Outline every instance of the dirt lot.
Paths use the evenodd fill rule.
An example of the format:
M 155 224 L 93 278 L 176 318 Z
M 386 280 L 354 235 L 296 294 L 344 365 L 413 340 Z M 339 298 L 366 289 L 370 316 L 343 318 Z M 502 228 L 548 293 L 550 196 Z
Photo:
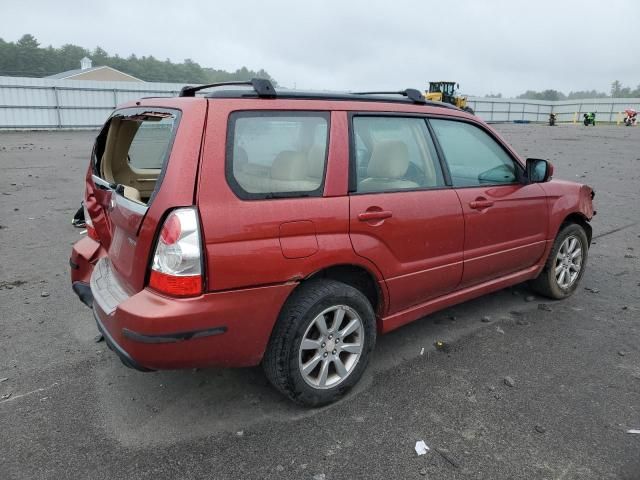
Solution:
M 154 478 L 421 479 L 640 479 L 640 436 L 626 433 L 640 423 L 640 128 L 607 127 L 502 125 L 496 128 L 525 155 L 550 159 L 556 165 L 556 177 L 589 183 L 597 190 L 594 240 L 584 281 L 575 296 L 559 303 L 531 297 L 524 284 L 441 312 L 380 339 L 372 366 L 358 389 L 338 405 L 307 411 L 289 403 L 270 388 L 259 369 L 141 373 L 125 368 L 104 343 L 94 343 L 96 329 L 89 310 L 74 297 L 68 281 L 70 245 L 81 236 L 69 223 L 81 197 L 83 176 L 95 132 L 0 133 L 0 462 L 1 479 L 77 478 L 81 479 Z M 413 450 L 417 440 L 424 440 L 431 450 L 419 458 Z M 437 338 L 450 343 L 449 353 L 438 352 L 432 347 Z M 513 388 L 504 384 L 507 375 L 514 380 Z

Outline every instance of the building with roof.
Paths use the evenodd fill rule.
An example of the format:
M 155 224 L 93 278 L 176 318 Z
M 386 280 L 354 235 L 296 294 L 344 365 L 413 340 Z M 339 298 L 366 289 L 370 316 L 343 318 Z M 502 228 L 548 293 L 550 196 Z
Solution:
M 100 81 L 115 81 L 138 82 L 142 82 L 144 81 L 131 75 L 130 75 L 108 66 L 101 66 L 93 67 L 91 59 L 85 56 L 80 62 L 81 64 L 81 68 L 67 71 L 45 77 L 43 78 L 52 79 L 85 80 Z

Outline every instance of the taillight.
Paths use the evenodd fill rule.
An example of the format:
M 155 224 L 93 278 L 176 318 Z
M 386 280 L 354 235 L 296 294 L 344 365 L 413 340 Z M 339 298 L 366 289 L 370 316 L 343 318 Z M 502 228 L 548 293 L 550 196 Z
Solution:
M 197 213 L 194 207 L 177 209 L 171 212 L 164 222 L 158 238 L 150 273 L 149 286 L 159 292 L 173 296 L 192 296 L 201 294 L 203 286 L 201 260 L 201 240 Z
M 91 218 L 89 215 L 86 205 L 83 202 L 83 210 L 86 228 L 88 237 L 92 238 L 94 240 L 99 241 L 99 238 L 95 229 Z

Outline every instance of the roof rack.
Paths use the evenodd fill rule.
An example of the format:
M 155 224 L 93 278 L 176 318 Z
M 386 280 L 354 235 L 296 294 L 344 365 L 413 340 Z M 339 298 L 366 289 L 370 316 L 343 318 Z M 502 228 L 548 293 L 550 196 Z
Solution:
M 232 86 L 252 86 L 258 97 L 265 98 L 273 98 L 277 95 L 271 82 L 267 79 L 258 78 L 254 78 L 249 81 L 244 81 L 222 82 L 197 86 L 186 86 L 182 88 L 178 96 L 181 97 L 194 97 L 196 92 L 201 90 L 215 87 Z
M 426 101 L 422 93 L 418 89 L 408 89 L 397 91 L 379 91 L 357 92 L 353 92 L 354 95 L 401 95 L 406 97 L 415 103 L 422 104 L 426 104 Z

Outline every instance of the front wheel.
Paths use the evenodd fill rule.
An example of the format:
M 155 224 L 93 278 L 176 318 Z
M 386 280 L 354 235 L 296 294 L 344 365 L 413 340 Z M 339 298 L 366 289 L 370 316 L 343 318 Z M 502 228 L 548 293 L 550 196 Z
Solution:
M 576 289 L 584 273 L 588 255 L 588 239 L 584 229 L 579 224 L 570 224 L 563 227 L 558 234 L 544 268 L 538 277 L 531 282 L 531 287 L 536 291 L 541 294 L 554 299 L 562 299 L 571 295 Z
M 266 376 L 275 387 L 294 401 L 305 406 L 320 406 L 336 401 L 358 382 L 366 367 L 375 344 L 376 334 L 375 314 L 369 301 L 360 291 L 346 284 L 334 280 L 318 279 L 301 285 L 292 295 L 283 308 L 273 332 L 263 360 L 263 366 Z

